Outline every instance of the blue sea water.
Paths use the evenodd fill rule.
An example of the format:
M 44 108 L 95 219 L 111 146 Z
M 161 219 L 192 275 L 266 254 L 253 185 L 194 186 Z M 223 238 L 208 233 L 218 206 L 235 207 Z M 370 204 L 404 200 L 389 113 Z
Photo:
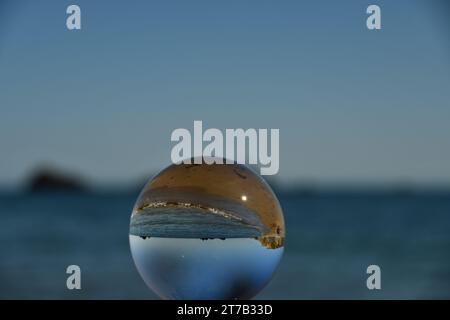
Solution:
M 227 216 L 204 209 L 200 208 L 172 208 L 163 208 L 151 209 L 146 212 L 137 214 L 132 218 L 130 228 L 130 234 L 142 236 L 181 238 L 221 239 L 226 238 L 255 238 L 262 235 L 262 224 L 257 225 L 253 225 L 241 219 L 234 218 L 229 213 Z
M 273 280 L 256 298 L 273 299 L 381 299 L 450 298 L 450 194 L 437 193 L 409 194 L 331 192 L 309 194 L 291 192 L 278 194 L 285 215 L 287 236 L 282 260 Z M 21 194 L 1 193 L 0 198 L 0 298 L 67 299 L 111 299 L 158 298 L 146 286 L 133 263 L 129 246 L 129 219 L 137 194 L 129 193 L 89 194 Z M 72 264 L 80 265 L 82 272 L 82 289 L 69 291 L 66 287 L 66 267 Z M 382 289 L 374 291 L 366 288 L 366 267 L 372 264 L 380 265 L 382 274 Z

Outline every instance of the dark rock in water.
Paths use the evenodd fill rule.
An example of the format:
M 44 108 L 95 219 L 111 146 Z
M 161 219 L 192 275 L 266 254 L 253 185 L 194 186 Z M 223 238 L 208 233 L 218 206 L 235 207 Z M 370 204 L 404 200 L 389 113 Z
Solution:
M 71 192 L 78 192 L 85 191 L 86 189 L 83 183 L 78 179 L 72 176 L 67 175 L 59 173 L 55 171 L 49 170 L 42 170 L 36 172 L 31 178 L 29 184 L 29 192 L 45 192 L 49 191 L 54 192 L 54 191 Z

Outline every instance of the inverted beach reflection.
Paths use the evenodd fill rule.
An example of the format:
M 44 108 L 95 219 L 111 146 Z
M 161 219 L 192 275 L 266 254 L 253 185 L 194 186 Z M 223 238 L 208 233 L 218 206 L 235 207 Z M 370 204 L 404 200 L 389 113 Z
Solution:
M 133 209 L 130 221 L 130 246 L 134 261 L 141 276 L 147 285 L 163 299 L 249 299 L 254 297 L 271 279 L 283 253 L 284 233 L 285 228 L 282 210 L 277 198 L 267 183 L 253 171 L 245 166 L 236 164 L 191 164 L 169 165 L 147 183 L 141 192 Z

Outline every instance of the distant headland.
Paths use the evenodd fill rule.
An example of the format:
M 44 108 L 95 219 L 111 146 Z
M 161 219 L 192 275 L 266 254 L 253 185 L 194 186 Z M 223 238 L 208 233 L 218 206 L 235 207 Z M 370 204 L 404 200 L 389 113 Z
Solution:
M 41 168 L 32 173 L 27 184 L 27 190 L 32 193 L 41 192 L 82 192 L 87 191 L 87 187 L 81 179 L 73 175 L 70 175 L 66 173 L 63 173 L 54 169 L 45 168 Z

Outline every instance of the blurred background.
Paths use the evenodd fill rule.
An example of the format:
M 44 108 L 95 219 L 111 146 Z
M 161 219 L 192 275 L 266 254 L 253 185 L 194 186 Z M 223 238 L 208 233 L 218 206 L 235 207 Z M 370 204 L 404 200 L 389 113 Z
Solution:
M 285 255 L 273 280 L 257 298 L 292 299 L 381 299 L 450 298 L 450 5 L 444 1 L 203 1 L 0 1 L 0 298 L 62 298 L 66 299 L 157 298 L 143 283 L 132 261 L 128 243 L 129 219 L 134 202 L 147 179 L 170 163 L 170 133 L 177 128 L 193 129 L 193 120 L 202 120 L 205 128 L 280 128 L 280 172 L 268 179 L 284 208 L 287 230 Z M 66 266 L 77 263 L 82 269 L 82 291 L 66 290 Z M 373 263 L 382 267 L 382 290 L 369 291 L 366 287 L 366 268 Z M 382 30 L 370 32 L 366 27 L 366 9 L 371 3 L 381 6 Z M 82 31 L 66 30 L 66 7 L 78 3 L 82 13 Z

